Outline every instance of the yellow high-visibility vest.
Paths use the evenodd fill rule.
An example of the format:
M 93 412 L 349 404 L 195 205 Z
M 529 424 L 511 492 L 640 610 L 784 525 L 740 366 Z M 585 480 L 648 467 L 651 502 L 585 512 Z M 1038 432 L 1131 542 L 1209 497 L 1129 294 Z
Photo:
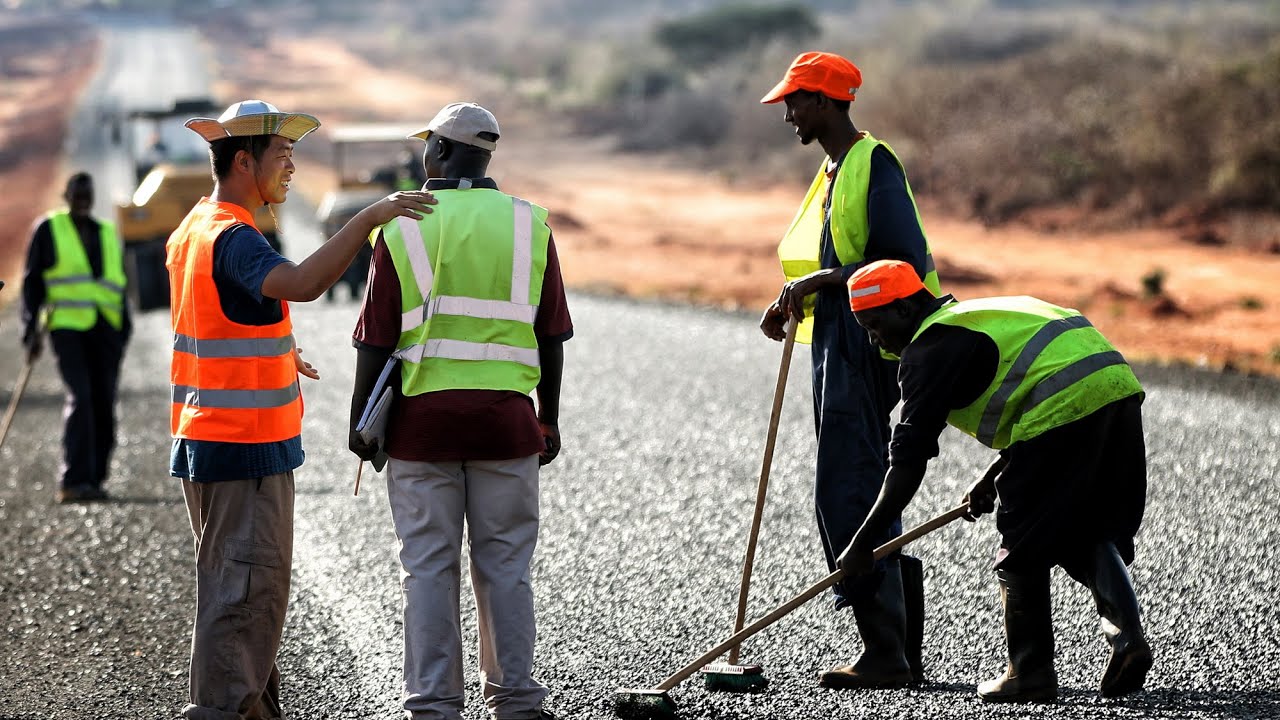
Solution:
M 126 281 L 121 247 L 112 223 L 98 221 L 103 269 L 101 277 L 95 278 L 80 236 L 66 210 L 48 214 L 56 262 L 42 275 L 47 289 L 45 326 L 50 330 L 66 329 L 84 331 L 94 327 L 100 314 L 114 329 L 121 329 Z
M 869 191 L 871 155 L 877 146 L 885 147 L 901 169 L 901 163 L 888 145 L 865 132 L 863 137 L 852 146 L 841 165 L 834 182 L 830 214 L 830 227 L 836 253 L 843 266 L 863 261 L 868 237 L 867 201 Z M 792 281 L 821 269 L 821 239 L 824 222 L 823 209 L 829 159 L 824 159 L 801 205 L 778 247 L 778 253 L 787 281 Z M 924 285 L 937 296 L 941 296 L 940 284 L 929 245 L 926 238 Z M 796 342 L 809 343 L 812 337 L 814 295 L 806 298 L 806 317 L 797 330 Z M 915 201 L 908 182 L 907 193 L 914 207 Z M 916 207 L 916 220 L 924 234 L 919 212 Z
M 472 188 L 432 191 L 438 201 L 435 211 L 416 221 L 400 217 L 381 227 L 400 283 L 402 307 L 401 331 L 395 354 L 401 361 L 402 393 L 408 396 L 449 389 L 488 389 L 532 393 L 540 379 L 540 358 L 534 326 L 541 294 L 550 236 L 546 209 L 494 189 Z
M 1082 418 L 1112 402 L 1144 392 L 1140 383 L 1118 350 L 1077 311 L 1059 307 L 1029 296 L 974 299 L 945 305 L 924 320 L 912 340 L 935 324 L 958 326 L 988 335 L 999 349 L 1000 363 L 989 387 L 971 405 L 951 411 L 947 422 L 991 448 L 1000 449 Z

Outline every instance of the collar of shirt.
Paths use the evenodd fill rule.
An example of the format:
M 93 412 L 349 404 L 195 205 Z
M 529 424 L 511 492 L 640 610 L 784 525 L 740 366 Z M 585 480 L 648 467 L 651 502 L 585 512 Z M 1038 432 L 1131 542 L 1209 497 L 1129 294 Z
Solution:
M 423 190 L 432 191 L 458 189 L 461 179 L 459 178 L 429 178 L 423 187 Z M 475 189 L 498 189 L 495 181 L 491 178 L 487 177 L 470 179 L 471 187 Z

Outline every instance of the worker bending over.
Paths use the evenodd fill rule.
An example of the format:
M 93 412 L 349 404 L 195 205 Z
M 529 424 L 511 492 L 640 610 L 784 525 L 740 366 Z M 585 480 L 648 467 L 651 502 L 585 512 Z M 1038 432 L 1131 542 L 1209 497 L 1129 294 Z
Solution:
M 890 445 L 890 465 L 874 508 L 837 562 L 847 573 L 862 574 L 871 571 L 873 549 L 919 488 L 928 460 L 938 454 L 938 437 L 947 422 L 1001 453 L 966 496 L 972 517 L 991 511 L 998 497 L 997 527 L 1002 540 L 994 563 L 1002 595 L 1009 661 L 1005 674 L 977 686 L 981 699 L 998 702 L 1051 701 L 1057 694 L 1048 570 L 1056 565 L 1091 590 L 1111 652 L 1099 685 L 1104 698 L 1141 690 L 1153 656 L 1142 631 L 1138 602 L 1125 566 L 1134 560 L 1134 539 L 1143 517 L 1146 485 L 1145 449 L 1141 417 L 1143 390 L 1123 356 L 1079 313 L 1029 297 L 999 297 L 957 302 L 952 296 L 936 297 L 921 283 L 911 265 L 882 260 L 857 271 L 848 281 L 849 301 L 857 319 L 877 345 L 901 357 L 899 375 L 904 405 Z

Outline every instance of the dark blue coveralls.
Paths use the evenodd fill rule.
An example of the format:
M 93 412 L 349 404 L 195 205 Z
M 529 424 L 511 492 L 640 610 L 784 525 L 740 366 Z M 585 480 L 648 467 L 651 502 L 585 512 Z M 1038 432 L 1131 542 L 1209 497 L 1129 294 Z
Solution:
M 836 558 L 843 552 L 871 510 L 880 491 L 887 467 L 887 449 L 891 433 L 890 413 L 899 400 L 896 362 L 884 359 L 854 317 L 850 307 L 845 282 L 816 293 L 812 342 L 813 392 L 817 445 L 815 502 L 819 531 L 829 569 L 834 571 Z M 843 281 L 864 264 L 886 258 L 910 263 L 922 276 L 926 261 L 926 244 L 907 188 L 904 172 L 888 151 L 881 147 L 872 152 L 868 198 L 868 238 L 862 263 L 843 266 L 836 253 L 829 223 L 830 193 L 825 200 L 820 260 L 822 268 L 842 268 Z M 851 605 L 850 592 L 875 592 L 881 573 L 872 573 L 834 588 L 836 610 Z M 880 544 L 901 533 L 901 521 L 895 521 L 890 534 L 876 540 Z

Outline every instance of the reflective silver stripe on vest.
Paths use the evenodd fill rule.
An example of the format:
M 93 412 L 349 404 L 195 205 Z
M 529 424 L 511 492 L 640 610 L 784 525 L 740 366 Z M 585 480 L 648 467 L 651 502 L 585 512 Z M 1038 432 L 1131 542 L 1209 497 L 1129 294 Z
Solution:
M 997 389 L 988 402 L 979 425 L 977 438 L 989 447 L 993 446 L 999 427 L 999 423 L 1009 399 L 1025 379 L 1026 374 L 1043 350 L 1055 339 L 1068 331 L 1091 326 L 1088 320 L 1081 315 L 1051 321 L 1038 330 L 1022 349 Z
M 172 385 L 172 401 L 179 404 L 207 408 L 230 409 L 268 409 L 286 406 L 298 398 L 300 393 L 297 381 L 286 387 L 273 390 L 208 389 L 177 385 Z
M 513 220 L 514 240 L 511 285 L 511 300 L 512 304 L 527 305 L 529 300 L 532 263 L 532 255 L 533 215 L 530 203 L 522 199 L 513 197 Z
M 173 351 L 195 355 L 200 358 L 231 358 L 276 357 L 292 352 L 294 341 L 292 335 L 270 338 L 199 339 L 184 334 L 175 334 L 173 340 Z
M 71 308 L 98 308 L 97 302 L 90 300 L 60 300 L 48 304 L 51 309 Z
M 429 297 L 433 284 L 433 266 L 428 254 L 421 230 L 417 222 L 405 217 L 398 217 L 397 221 L 405 246 L 413 274 L 419 290 L 420 296 L 425 299 Z
M 402 314 L 402 331 L 406 331 L 417 327 L 433 316 L 440 315 L 453 315 L 495 320 L 513 320 L 532 324 L 536 318 L 537 306 L 511 303 L 505 301 L 477 299 L 459 296 L 439 296 L 434 298 L 425 306 L 419 306 Z
M 120 285 L 105 279 L 101 279 L 97 281 L 98 285 L 114 292 L 122 293 L 125 289 L 123 285 Z
M 1019 417 L 1029 412 L 1041 403 L 1066 388 L 1092 374 L 1108 367 L 1126 364 L 1121 352 L 1112 350 L 1088 356 L 1065 367 L 1038 383 L 1028 395 L 1020 411 Z
M 94 283 L 98 281 L 93 275 L 76 275 L 74 276 L 67 276 L 46 280 L 46 286 L 52 286 L 83 283 Z
M 533 227 L 534 218 L 531 203 L 522 199 L 513 197 L 513 248 L 511 286 L 511 301 L 487 300 L 457 296 L 440 296 L 402 313 L 401 332 L 408 332 L 418 327 L 435 315 L 453 315 L 498 320 L 513 320 L 533 324 L 538 306 L 528 304 L 533 264 L 532 255 Z M 421 298 L 429 298 L 433 281 L 432 265 L 418 224 L 406 218 L 397 218 Z
M 395 356 L 407 362 L 420 363 L 425 358 L 484 361 L 495 360 L 513 362 L 533 367 L 539 367 L 539 350 L 492 343 L 477 343 L 446 339 L 432 339 L 423 344 L 415 344 L 396 352 Z

